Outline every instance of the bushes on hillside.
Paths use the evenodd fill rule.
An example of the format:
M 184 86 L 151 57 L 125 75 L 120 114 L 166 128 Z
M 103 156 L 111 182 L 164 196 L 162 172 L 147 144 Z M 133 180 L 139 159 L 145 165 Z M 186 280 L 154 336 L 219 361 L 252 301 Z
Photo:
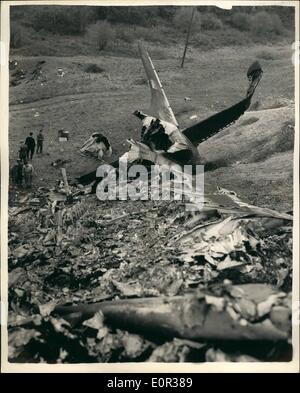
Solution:
M 239 30 L 243 31 L 247 31 L 251 29 L 251 15 L 243 12 L 237 12 L 231 15 L 230 23 L 231 25 Z
M 285 33 L 285 29 L 279 15 L 275 13 L 271 13 L 266 11 L 256 11 L 247 13 L 243 11 L 232 12 L 230 16 L 221 20 L 214 12 L 200 12 L 197 8 L 193 22 L 192 29 L 197 32 L 202 31 L 213 31 L 230 28 L 230 26 L 240 31 L 245 32 L 249 31 L 253 38 L 258 39 L 265 35 Z M 173 21 L 176 27 L 186 32 L 191 20 L 192 7 L 182 7 L 177 9 Z
M 124 24 L 114 25 L 115 38 L 121 41 L 128 43 L 132 43 L 136 40 L 143 40 L 151 42 L 158 42 L 165 43 L 165 37 L 162 28 L 155 27 L 133 26 L 128 25 Z
M 105 18 L 112 23 L 116 23 L 133 24 L 141 26 L 152 26 L 157 24 L 161 21 L 161 17 L 167 20 L 171 19 L 174 13 L 172 7 L 158 7 L 148 6 L 142 7 L 138 6 L 134 7 L 124 7 L 107 7 Z
M 219 9 L 214 6 L 201 6 L 197 7 L 187 6 L 173 6 L 119 7 L 101 6 L 97 7 L 75 6 L 20 6 L 12 7 L 11 14 L 12 27 L 11 32 L 11 44 L 12 48 L 24 47 L 33 40 L 48 40 L 48 32 L 63 35 L 77 35 L 87 32 L 87 37 L 98 50 L 104 50 L 109 46 L 113 51 L 117 44 L 119 50 L 125 53 L 129 52 L 133 55 L 132 45 L 139 39 L 156 44 L 171 45 L 184 42 L 184 36 L 190 24 L 193 9 L 195 10 L 190 39 L 191 44 L 206 50 L 223 46 L 233 46 L 250 43 L 265 43 L 292 38 L 294 23 L 294 12 L 292 7 L 235 7 L 230 11 Z M 264 58 L 270 56 L 263 54 Z M 52 48 L 48 47 L 51 53 Z
M 178 8 L 174 16 L 173 20 L 174 26 L 183 31 L 187 31 L 191 21 L 191 16 L 193 11 L 193 7 L 182 7 Z M 200 31 L 201 27 L 201 23 L 200 14 L 198 10 L 195 10 L 193 19 L 192 28 L 193 31 Z
M 20 48 L 23 44 L 23 39 L 22 28 L 16 23 L 11 23 L 10 30 L 10 46 L 15 49 Z
M 136 30 L 137 26 L 132 26 L 123 24 L 119 24 L 114 27 L 115 29 L 115 38 L 124 42 L 129 43 L 133 42 L 136 37 L 137 37 Z
M 101 67 L 94 63 L 90 63 L 85 66 L 84 71 L 88 73 L 102 73 L 106 70 L 105 69 Z
M 178 7 L 174 6 L 159 6 L 155 7 L 152 7 L 157 10 L 158 16 L 159 17 L 163 19 L 165 21 L 172 21 Z
M 261 11 L 254 15 L 251 19 L 251 26 L 256 35 L 259 35 L 271 33 L 280 34 L 283 30 L 283 26 L 280 17 L 276 14 L 272 14 L 268 13 L 265 11 Z
M 256 12 L 258 13 L 249 14 L 242 12 L 233 13 L 230 22 L 231 25 L 241 31 L 250 31 L 257 37 L 270 33 L 277 34 L 284 32 L 284 28 L 282 22 L 278 14 L 263 11 Z
M 223 28 L 223 24 L 221 20 L 215 15 L 211 13 L 203 13 L 205 14 L 201 15 L 201 29 L 206 30 L 218 30 L 222 28 Z
M 148 10 L 140 7 L 110 7 L 107 11 L 106 19 L 112 23 L 121 23 L 130 24 L 132 23 L 138 25 L 147 25 L 149 22 L 148 14 Z
M 131 7 L 125 6 L 110 7 L 104 6 L 98 6 L 100 7 L 95 7 L 97 16 L 97 19 L 103 20 L 107 20 L 113 24 L 128 24 L 142 26 L 151 26 L 159 24 L 163 20 L 164 22 L 168 22 L 172 21 L 172 19 L 178 7 L 172 6 L 135 6 Z
M 110 23 L 106 21 L 99 21 L 89 27 L 87 32 L 88 38 L 90 41 L 94 43 L 97 48 L 101 51 L 105 49 L 111 44 L 114 39 L 115 35 L 115 33 Z
M 34 14 L 32 18 L 32 25 L 35 31 L 45 30 L 53 33 L 64 34 L 80 34 L 84 32 L 87 26 L 93 18 L 94 13 L 92 7 L 83 7 L 61 6 L 44 6 L 40 7 L 35 7 Z

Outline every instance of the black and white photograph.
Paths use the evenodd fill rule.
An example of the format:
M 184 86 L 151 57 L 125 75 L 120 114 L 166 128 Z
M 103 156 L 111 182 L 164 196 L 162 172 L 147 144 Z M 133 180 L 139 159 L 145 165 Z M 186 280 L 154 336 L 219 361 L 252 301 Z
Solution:
M 299 243 L 299 99 L 297 81 L 299 77 L 299 3 L 291 1 L 254 2 L 240 1 L 171 3 L 166 5 L 122 2 L 107 6 L 104 2 L 74 1 L 65 5 L 63 1 L 27 3 L 10 1 L 1 3 L 1 82 L 1 123 L 1 260 L 2 364 L 10 372 L 30 363 L 29 371 L 41 366 L 86 365 L 132 365 L 189 364 L 199 368 L 233 364 L 245 372 L 255 365 L 294 371 L 299 354 Z M 7 17 L 6 28 L 3 24 L 4 7 Z

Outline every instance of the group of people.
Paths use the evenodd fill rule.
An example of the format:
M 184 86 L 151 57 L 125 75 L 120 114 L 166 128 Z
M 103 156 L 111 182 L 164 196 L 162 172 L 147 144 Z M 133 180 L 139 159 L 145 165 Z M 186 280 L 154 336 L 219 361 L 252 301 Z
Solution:
M 32 159 L 35 152 L 35 148 L 37 147 L 36 152 L 38 154 L 42 154 L 43 152 L 43 147 L 44 137 L 43 132 L 44 131 L 40 130 L 37 136 L 36 141 L 35 140 L 31 131 L 29 135 L 26 139 L 25 142 L 23 141 L 20 142 L 19 157 L 19 158 L 23 163 L 27 162 Z
M 11 176 L 13 183 L 17 186 L 22 187 L 23 185 L 23 180 L 25 188 L 31 188 L 34 171 L 33 165 L 28 162 L 27 161 L 23 163 L 21 159 L 18 159 L 16 163 L 12 168 L 11 172 Z
M 22 187 L 24 182 L 25 188 L 31 188 L 34 171 L 34 166 L 28 162 L 32 160 L 36 149 L 36 154 L 43 154 L 43 147 L 44 137 L 43 132 L 44 131 L 40 130 L 35 141 L 32 131 L 28 136 L 25 141 L 21 141 L 19 151 L 19 157 L 17 161 L 11 170 L 11 176 L 13 183 L 17 186 Z

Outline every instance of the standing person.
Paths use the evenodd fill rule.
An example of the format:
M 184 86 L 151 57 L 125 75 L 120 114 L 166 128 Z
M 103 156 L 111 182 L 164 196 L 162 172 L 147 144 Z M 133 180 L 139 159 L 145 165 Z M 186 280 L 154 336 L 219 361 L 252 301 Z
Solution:
M 32 184 L 32 181 L 34 170 L 33 166 L 27 162 L 26 161 L 23 167 L 23 175 L 25 183 L 25 187 L 27 188 L 31 188 Z
M 27 156 L 28 148 L 26 144 L 25 145 L 24 141 L 21 141 L 20 143 L 19 154 L 19 158 L 24 164 L 27 160 Z
M 37 136 L 37 154 L 39 153 L 43 153 L 43 145 L 44 139 L 43 130 L 40 130 Z
M 34 153 L 35 149 L 35 145 L 36 145 L 35 141 L 33 137 L 33 133 L 31 131 L 29 135 L 26 139 L 25 142 L 25 143 L 27 146 L 27 162 L 29 159 L 32 160 Z
M 23 172 L 23 167 L 22 162 L 19 158 L 16 163 L 12 168 L 11 173 L 12 180 L 14 184 L 18 186 L 22 186 Z

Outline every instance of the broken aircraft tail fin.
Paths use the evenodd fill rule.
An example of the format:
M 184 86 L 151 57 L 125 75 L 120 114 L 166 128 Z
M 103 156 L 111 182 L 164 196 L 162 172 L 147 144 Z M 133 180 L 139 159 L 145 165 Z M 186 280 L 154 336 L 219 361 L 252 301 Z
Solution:
M 150 57 L 148 53 L 143 46 L 139 42 L 139 50 L 141 57 L 145 70 L 149 84 L 151 93 L 151 104 L 147 114 L 161 120 L 172 124 L 178 127 L 178 124 L 172 109 L 167 98 Z

